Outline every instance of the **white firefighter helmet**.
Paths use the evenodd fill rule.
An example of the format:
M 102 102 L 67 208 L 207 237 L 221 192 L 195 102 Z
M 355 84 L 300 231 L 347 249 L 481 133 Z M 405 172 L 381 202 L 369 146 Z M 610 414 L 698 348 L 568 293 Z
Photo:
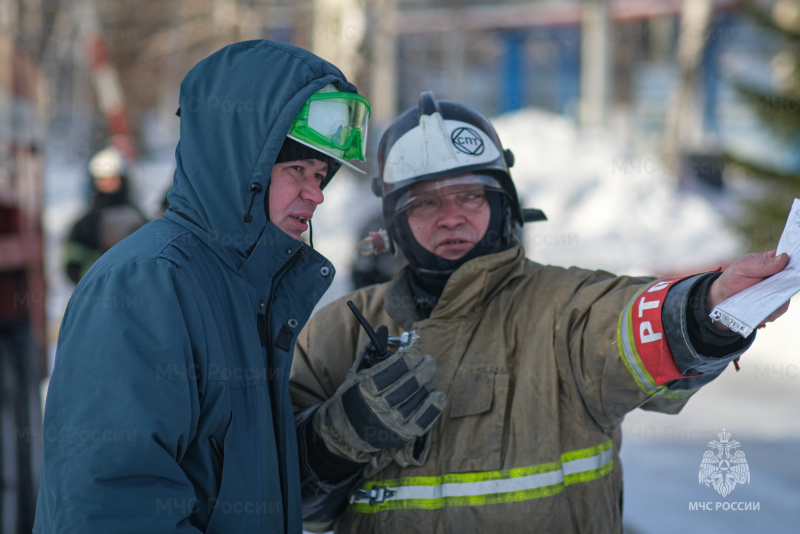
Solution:
M 113 146 L 108 146 L 95 154 L 89 161 L 88 168 L 90 175 L 95 179 L 107 178 L 117 176 L 123 176 L 126 172 L 126 164 L 125 159 L 121 151 Z
M 518 238 L 523 223 L 547 219 L 540 210 L 521 208 L 515 186 L 509 171 L 514 162 L 513 152 L 503 147 L 493 126 L 482 114 L 463 104 L 438 100 L 431 91 L 420 93 L 418 106 L 406 110 L 385 130 L 378 147 L 378 176 L 373 178 L 372 189 L 376 196 L 382 197 L 384 219 L 392 241 L 402 245 L 403 241 L 396 219 L 411 186 L 418 183 L 467 173 L 482 176 L 487 191 L 497 191 L 506 197 L 503 229 L 509 242 Z

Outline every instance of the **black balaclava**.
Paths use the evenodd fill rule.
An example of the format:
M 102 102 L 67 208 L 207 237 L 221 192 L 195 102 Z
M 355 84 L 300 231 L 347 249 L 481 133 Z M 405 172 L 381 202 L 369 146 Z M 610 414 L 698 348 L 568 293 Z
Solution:
M 404 213 L 395 218 L 395 230 L 393 234 L 397 245 L 406 257 L 409 264 L 411 276 L 411 285 L 417 301 L 423 308 L 434 307 L 452 273 L 466 262 L 478 257 L 503 251 L 517 244 L 517 238 L 511 228 L 511 207 L 506 194 L 495 191 L 487 191 L 487 198 L 491 212 L 490 220 L 486 232 L 479 242 L 464 256 L 455 260 L 447 260 L 436 255 L 422 247 L 414 237 Z

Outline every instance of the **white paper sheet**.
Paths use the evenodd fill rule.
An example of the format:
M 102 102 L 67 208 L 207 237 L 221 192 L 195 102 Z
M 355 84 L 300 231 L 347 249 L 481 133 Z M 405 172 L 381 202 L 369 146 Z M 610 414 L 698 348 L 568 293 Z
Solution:
M 784 270 L 735 295 L 716 306 L 710 314 L 712 321 L 719 321 L 732 330 L 746 338 L 755 329 L 773 312 L 800 290 L 800 199 L 795 199 L 777 248 L 777 255 L 786 252 L 790 258 L 789 263 Z

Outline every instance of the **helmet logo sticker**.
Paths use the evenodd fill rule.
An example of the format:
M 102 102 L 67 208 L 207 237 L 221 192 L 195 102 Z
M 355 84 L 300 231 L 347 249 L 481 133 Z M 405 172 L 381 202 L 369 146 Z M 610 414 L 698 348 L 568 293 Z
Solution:
M 466 154 L 475 156 L 480 155 L 484 152 L 484 142 L 482 137 L 473 129 L 466 127 L 458 127 L 451 133 L 451 140 L 456 149 Z

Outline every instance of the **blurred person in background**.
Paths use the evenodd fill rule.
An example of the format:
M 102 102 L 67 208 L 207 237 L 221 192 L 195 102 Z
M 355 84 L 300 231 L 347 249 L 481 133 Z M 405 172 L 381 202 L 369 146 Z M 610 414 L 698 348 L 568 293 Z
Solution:
M 363 159 L 369 104 L 335 66 L 300 48 L 258 39 L 229 45 L 196 64 L 182 81 L 179 102 L 180 132 L 173 183 L 165 215 L 147 224 L 101 257 L 81 280 L 71 298 L 62 323 L 45 407 L 43 461 L 34 532 L 129 533 L 172 532 L 240 533 L 301 531 L 300 488 L 296 438 L 287 383 L 295 338 L 334 276 L 333 266 L 301 238 L 323 198 L 323 190 L 343 163 Z
M 89 161 L 88 169 L 90 178 L 91 196 L 89 208 L 72 226 L 63 248 L 63 259 L 65 271 L 69 279 L 76 284 L 101 255 L 147 222 L 147 218 L 130 197 L 130 183 L 125 159 L 121 151 L 112 145 L 104 148 L 95 154 Z
M 394 254 L 361 253 L 360 246 L 350 264 L 351 281 L 354 290 L 367 286 L 389 281 L 405 263 L 401 251 Z M 377 228 L 383 228 L 383 216 L 379 214 L 368 219 L 360 228 L 357 235 L 368 235 Z
M 543 265 L 528 260 L 518 237 L 522 223 L 543 219 L 541 211 L 521 209 L 510 170 L 514 160 L 487 119 L 465 105 L 438 100 L 426 91 L 415 106 L 399 116 L 384 133 L 378 148 L 378 174 L 372 190 L 382 198 L 384 222 L 393 245 L 402 251 L 408 263 L 390 282 L 363 288 L 321 309 L 306 325 L 297 342 L 290 381 L 300 449 L 305 529 L 349 533 L 622 532 L 621 424 L 626 414 L 636 408 L 676 414 L 699 388 L 713 380 L 751 345 L 756 334 L 744 338 L 708 318 L 714 305 L 786 267 L 789 257 L 773 252 L 743 256 L 724 271 L 670 279 L 618 276 L 602 271 Z M 371 325 L 380 325 L 372 337 L 344 305 L 351 300 Z M 787 302 L 767 319 L 772 321 L 787 310 Z

